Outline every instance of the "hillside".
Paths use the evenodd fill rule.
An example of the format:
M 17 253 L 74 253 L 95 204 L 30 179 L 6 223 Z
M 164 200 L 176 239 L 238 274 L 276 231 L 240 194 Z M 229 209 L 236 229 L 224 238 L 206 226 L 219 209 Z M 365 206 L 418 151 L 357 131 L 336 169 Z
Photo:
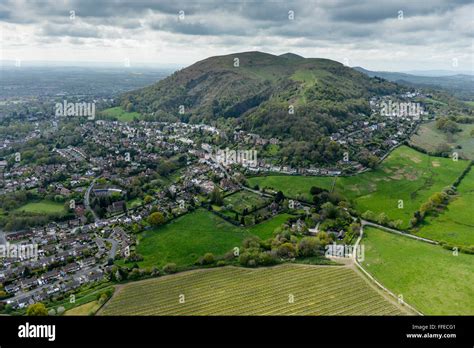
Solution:
M 153 85 L 122 95 L 121 106 L 128 111 L 137 111 L 159 120 L 181 120 L 187 122 L 209 122 L 228 119 L 247 130 L 256 132 L 264 135 L 301 141 L 311 141 L 329 134 L 361 113 L 370 114 L 368 98 L 373 95 L 389 94 L 400 90 L 400 86 L 379 78 L 371 78 L 364 74 L 337 62 L 325 59 L 307 58 L 288 53 L 278 56 L 260 52 L 246 52 L 207 58 L 179 71 Z M 294 107 L 294 114 L 289 113 L 290 104 Z M 184 113 L 179 113 L 181 104 L 184 106 Z

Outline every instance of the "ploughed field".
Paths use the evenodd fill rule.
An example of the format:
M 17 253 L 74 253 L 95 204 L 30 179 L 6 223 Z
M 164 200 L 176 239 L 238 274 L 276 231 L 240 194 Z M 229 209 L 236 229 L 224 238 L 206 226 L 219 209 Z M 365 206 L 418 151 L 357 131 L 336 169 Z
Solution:
M 312 186 L 329 189 L 333 186 L 331 181 L 336 180 L 334 187 L 335 191 L 343 195 L 353 202 L 355 208 L 361 213 L 369 210 L 377 214 L 384 213 L 392 220 L 403 220 L 402 228 L 408 228 L 413 214 L 433 193 L 441 191 L 445 187 L 451 185 L 467 166 L 469 161 L 462 160 L 454 161 L 449 158 L 432 157 L 405 146 L 400 146 L 391 153 L 376 169 L 353 176 L 332 178 L 328 177 L 274 176 L 253 177 L 248 180 L 251 186 L 258 184 L 261 189 L 266 187 L 282 191 L 286 196 L 296 198 L 301 194 L 308 200 L 312 200 L 309 191 Z M 399 200 L 403 201 L 403 205 L 400 209 Z
M 342 266 L 317 266 L 287 264 L 275 267 L 254 269 L 228 267 L 192 271 L 120 285 L 111 300 L 99 311 L 98 315 L 171 315 L 175 316 L 198 315 L 406 315 L 411 314 L 407 309 L 388 299 L 376 290 L 358 273 L 350 268 Z

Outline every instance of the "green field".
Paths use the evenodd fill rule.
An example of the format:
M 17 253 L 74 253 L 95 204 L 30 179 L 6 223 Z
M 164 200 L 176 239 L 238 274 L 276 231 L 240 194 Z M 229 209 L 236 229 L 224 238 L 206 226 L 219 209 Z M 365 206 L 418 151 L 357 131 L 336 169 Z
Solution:
M 141 118 L 141 114 L 137 112 L 128 112 L 124 110 L 120 107 L 111 107 L 113 108 L 109 108 L 102 111 L 102 114 L 108 117 L 116 118 L 118 121 L 125 122 L 129 122 L 133 121 L 134 118 L 140 119 Z
M 440 191 L 445 187 L 451 185 L 469 163 L 463 160 L 455 161 L 448 158 L 431 157 L 416 151 L 406 146 L 401 146 L 392 152 L 377 169 L 357 175 L 348 177 L 338 177 L 336 181 L 335 190 L 352 201 L 356 209 L 361 213 L 370 210 L 378 214 L 384 212 L 393 220 L 401 219 L 403 223 L 402 228 L 407 228 L 414 212 L 435 192 Z M 270 177 L 255 177 L 248 180 L 251 185 L 257 184 L 262 188 L 267 186 L 277 190 L 282 190 L 286 196 L 293 197 L 299 193 L 305 193 L 309 199 L 309 190 L 311 186 L 330 188 L 332 178 L 322 177 L 280 176 L 272 176 Z M 398 208 L 399 200 L 403 200 L 403 209 Z
M 325 189 L 330 190 L 332 186 L 334 179 L 333 177 L 300 176 L 276 175 L 268 175 L 270 176 L 253 177 L 248 179 L 248 183 L 252 189 L 255 185 L 259 185 L 260 189 L 265 188 L 270 188 L 277 191 L 281 190 L 287 197 L 295 198 L 302 197 L 309 201 L 311 200 L 311 196 L 309 192 L 312 186 L 316 186 Z
M 232 210 L 237 212 L 241 215 L 245 208 L 246 208 L 250 211 L 263 206 L 269 201 L 269 199 L 252 192 L 244 190 L 241 190 L 224 198 L 224 206 L 232 206 Z
M 110 301 L 99 311 L 98 315 L 171 315 L 175 316 L 192 315 L 401 315 L 409 313 L 383 296 L 353 269 L 337 266 L 286 265 L 267 268 L 249 269 L 230 267 L 191 271 L 169 276 L 130 283 L 119 287 Z M 179 301 L 180 295 L 184 295 L 184 304 Z
M 127 208 L 128 209 L 132 209 L 143 204 L 143 201 L 139 198 L 135 198 L 126 202 Z
M 270 219 L 256 225 L 250 226 L 246 228 L 249 233 L 258 237 L 263 240 L 273 237 L 273 231 L 278 227 L 287 221 L 292 215 L 284 213 L 277 215 Z
M 243 240 L 253 234 L 265 239 L 272 236 L 273 230 L 286 220 L 290 215 L 280 215 L 249 228 L 243 228 L 235 226 L 215 215 L 203 209 L 199 209 L 183 216 L 159 228 L 143 232 L 139 237 L 139 243 L 136 251 L 143 256 L 144 260 L 138 263 L 141 267 L 149 267 L 154 266 L 161 267 L 169 263 L 174 263 L 182 267 L 189 266 L 195 263 L 198 258 L 209 252 L 215 255 L 222 255 L 236 247 L 240 247 Z
M 431 239 L 448 242 L 455 245 L 474 246 L 474 216 L 473 212 L 474 202 L 474 170 L 471 168 L 470 172 L 465 176 L 458 187 L 458 196 L 452 200 L 444 211 L 437 216 L 426 218 L 424 223 L 417 235 Z
M 30 202 L 16 209 L 15 211 L 20 212 L 39 214 L 60 214 L 65 212 L 64 204 L 47 200 L 43 200 L 38 202 Z
M 424 314 L 435 315 L 474 315 L 474 255 L 459 253 L 456 257 L 452 252 L 441 247 L 422 242 L 406 237 L 393 234 L 373 228 L 366 228 L 362 244 L 365 248 L 365 259 L 363 263 L 364 268 L 397 296 L 401 294 L 406 302 L 413 306 Z
M 468 159 L 474 159 L 474 138 L 471 134 L 471 131 L 474 130 L 474 124 L 456 124 L 462 131 L 450 136 L 436 128 L 436 122 L 432 121 L 421 125 L 417 133 L 412 136 L 410 142 L 419 147 L 434 153 L 439 145 L 445 143 L 449 145 L 453 150 L 458 152 L 460 157 Z M 462 147 L 459 149 L 455 149 L 457 145 Z

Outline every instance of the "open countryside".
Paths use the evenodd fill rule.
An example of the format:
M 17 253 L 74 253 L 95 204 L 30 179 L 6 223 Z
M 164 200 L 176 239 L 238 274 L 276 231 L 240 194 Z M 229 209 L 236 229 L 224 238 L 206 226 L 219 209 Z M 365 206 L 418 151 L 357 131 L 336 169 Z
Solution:
M 451 250 L 447 250 L 438 245 L 433 245 L 370 227 L 366 227 L 362 243 L 365 247 L 365 259 L 362 264 L 365 269 L 397 296 L 401 295 L 405 301 L 426 315 L 474 315 L 474 307 L 474 255 L 456 253 Z
M 432 157 L 419 152 L 406 146 L 401 146 L 393 151 L 380 165 L 377 169 L 353 176 L 343 177 L 333 177 L 270 176 L 254 177 L 249 179 L 249 186 L 258 185 L 261 189 L 266 187 L 281 191 L 288 196 L 293 198 L 305 194 L 305 198 L 309 201 L 309 187 L 314 186 L 327 189 L 331 187 L 331 181 L 335 180 L 335 191 L 347 197 L 353 202 L 355 207 L 361 214 L 369 210 L 375 213 L 386 213 L 391 220 L 402 220 L 401 228 L 407 228 L 414 212 L 433 194 L 452 184 L 468 165 L 468 161 L 461 160 L 455 161 L 448 158 Z M 404 206 L 400 208 L 400 200 Z

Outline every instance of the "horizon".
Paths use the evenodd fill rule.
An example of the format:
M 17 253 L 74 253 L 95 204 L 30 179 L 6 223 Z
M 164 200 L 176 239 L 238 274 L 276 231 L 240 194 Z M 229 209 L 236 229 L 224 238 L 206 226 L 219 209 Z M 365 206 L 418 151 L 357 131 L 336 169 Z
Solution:
M 124 70 L 143 69 L 147 70 L 162 69 L 177 70 L 185 68 L 197 62 L 196 61 L 186 65 L 180 64 L 163 63 L 161 64 L 153 62 L 135 62 L 134 65 L 125 66 L 122 62 L 112 61 L 70 61 L 50 60 L 46 61 L 40 60 L 23 60 L 19 62 L 12 60 L 0 60 L 0 69 L 9 68 L 71 68 L 96 69 L 98 68 L 116 70 Z M 440 77 L 443 76 L 468 75 L 474 75 L 474 70 L 440 69 L 429 69 L 387 70 L 372 70 L 364 66 L 348 66 L 353 69 L 360 68 L 375 72 L 401 73 L 422 76 Z M 225 55 L 239 54 L 249 52 L 257 52 L 271 54 L 276 56 L 280 56 L 284 54 L 297 54 L 293 52 L 287 52 L 279 54 L 275 54 L 259 51 L 244 51 L 231 53 Z M 300 56 L 303 58 L 328 59 L 319 57 L 308 57 Z M 222 55 L 217 55 L 204 58 L 205 59 L 220 56 Z M 335 61 L 339 63 L 343 64 L 345 62 Z

